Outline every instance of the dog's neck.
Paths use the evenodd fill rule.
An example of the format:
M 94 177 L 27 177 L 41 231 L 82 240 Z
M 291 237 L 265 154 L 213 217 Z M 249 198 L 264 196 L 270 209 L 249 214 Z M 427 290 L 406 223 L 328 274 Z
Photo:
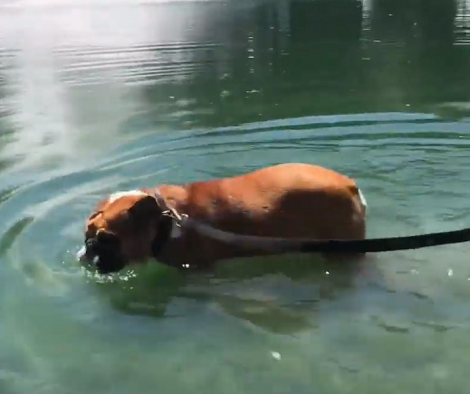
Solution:
M 155 259 L 163 263 L 171 265 L 175 265 L 177 260 L 174 251 L 179 249 L 178 246 L 183 240 L 183 234 L 181 228 L 171 216 L 163 216 L 158 222 L 157 234 L 152 244 L 152 252 Z M 186 193 L 183 187 L 177 186 L 170 186 L 164 185 L 157 188 L 149 189 L 142 189 L 141 192 L 152 195 L 156 198 L 157 202 L 163 210 L 171 209 L 175 210 L 178 214 L 182 214 L 186 213 Z
M 163 235 L 161 236 L 167 239 L 174 239 L 178 238 L 182 236 L 182 232 L 179 223 L 177 223 L 177 219 L 181 219 L 179 215 L 183 212 L 178 212 L 178 209 L 168 205 L 164 197 L 160 191 L 157 187 L 154 191 L 153 195 L 156 199 L 157 203 L 165 214 L 160 220 L 161 224 L 160 227 L 162 228 L 156 233 L 158 238 L 160 231 Z M 171 216 L 167 215 L 171 212 Z

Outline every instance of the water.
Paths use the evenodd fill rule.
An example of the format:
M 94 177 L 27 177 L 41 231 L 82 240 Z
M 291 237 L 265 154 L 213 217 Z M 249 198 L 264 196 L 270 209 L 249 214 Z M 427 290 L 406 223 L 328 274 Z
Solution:
M 356 269 L 330 267 L 303 256 L 245 260 L 219 266 L 213 274 L 184 276 L 155 264 L 112 278 L 94 278 L 80 269 L 73 257 L 82 242 L 84 220 L 98 199 L 111 191 L 227 176 L 286 161 L 301 161 L 328 166 L 356 178 L 369 202 L 369 237 L 391 236 L 460 228 L 470 224 L 470 121 L 470 2 L 445 0 L 342 0 L 247 2 L 160 2 L 0 1 L 0 6 L 0 300 L 0 393 L 238 393 L 463 393 L 467 387 L 470 284 L 469 244 L 415 251 L 383 254 Z

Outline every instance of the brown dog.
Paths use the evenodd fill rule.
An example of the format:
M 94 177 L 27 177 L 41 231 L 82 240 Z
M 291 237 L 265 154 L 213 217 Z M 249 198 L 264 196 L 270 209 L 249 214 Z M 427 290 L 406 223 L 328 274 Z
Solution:
M 317 166 L 307 164 L 287 163 L 273 166 L 235 177 L 180 185 L 162 185 L 157 188 L 116 193 L 98 204 L 95 211 L 88 219 L 85 235 L 86 246 L 77 254 L 82 261 L 93 262 L 101 273 L 117 272 L 127 265 L 154 258 L 163 263 L 177 267 L 192 266 L 207 267 L 218 260 L 267 254 L 270 252 L 224 243 L 203 235 L 192 229 L 180 229 L 169 216 L 162 215 L 162 204 L 176 213 L 185 215 L 219 229 L 238 234 L 290 238 L 333 239 L 364 239 L 366 234 L 365 218 L 367 203 L 353 180 L 334 171 Z

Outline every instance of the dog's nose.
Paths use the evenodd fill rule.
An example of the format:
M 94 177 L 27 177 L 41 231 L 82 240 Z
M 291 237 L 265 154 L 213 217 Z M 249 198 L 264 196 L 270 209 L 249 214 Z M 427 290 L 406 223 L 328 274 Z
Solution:
M 125 267 L 125 261 L 119 253 L 119 240 L 114 237 L 112 238 L 105 238 L 100 241 L 96 238 L 89 239 L 85 241 L 85 245 L 76 253 L 77 258 L 83 265 L 96 268 L 100 274 L 106 274 L 116 272 Z
M 96 263 L 97 257 L 97 256 L 93 251 L 93 245 L 91 245 L 88 241 L 85 246 L 84 244 L 76 254 L 77 260 L 78 260 L 83 263 Z

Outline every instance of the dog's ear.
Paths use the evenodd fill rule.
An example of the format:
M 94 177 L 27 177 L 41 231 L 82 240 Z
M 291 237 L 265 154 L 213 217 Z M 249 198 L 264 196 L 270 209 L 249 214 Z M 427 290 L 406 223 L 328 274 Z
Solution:
M 137 219 L 153 219 L 156 215 L 161 214 L 161 209 L 158 204 L 155 198 L 149 195 L 141 198 L 137 201 L 129 208 L 128 213 L 133 217 Z

